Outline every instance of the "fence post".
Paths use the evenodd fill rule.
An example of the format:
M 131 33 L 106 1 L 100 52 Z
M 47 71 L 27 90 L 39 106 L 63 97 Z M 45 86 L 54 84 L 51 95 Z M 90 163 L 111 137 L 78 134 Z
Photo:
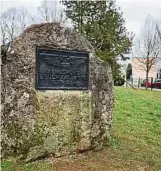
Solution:
M 140 86 L 140 78 L 139 76 L 138 83 L 138 89 Z
M 153 77 L 151 77 L 151 92 L 153 88 Z

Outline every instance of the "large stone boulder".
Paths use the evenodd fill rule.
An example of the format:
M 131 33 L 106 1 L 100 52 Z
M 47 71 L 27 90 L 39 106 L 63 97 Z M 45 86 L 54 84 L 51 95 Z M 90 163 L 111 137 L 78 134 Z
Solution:
M 27 158 L 28 161 L 50 154 L 57 155 L 63 154 L 74 151 L 81 151 L 98 148 L 108 144 L 108 140 L 110 136 L 111 123 L 112 119 L 114 98 L 113 93 L 113 83 L 111 71 L 109 64 L 99 59 L 95 54 L 91 44 L 76 32 L 68 28 L 63 27 L 58 23 L 46 23 L 44 24 L 33 25 L 25 30 L 22 35 L 16 38 L 11 44 L 8 50 L 3 47 L 2 60 L 2 144 L 2 152 L 3 156 L 7 156 L 24 154 Z M 35 90 L 36 60 L 36 47 L 52 49 L 75 51 L 81 51 L 89 53 L 89 89 L 84 91 Z

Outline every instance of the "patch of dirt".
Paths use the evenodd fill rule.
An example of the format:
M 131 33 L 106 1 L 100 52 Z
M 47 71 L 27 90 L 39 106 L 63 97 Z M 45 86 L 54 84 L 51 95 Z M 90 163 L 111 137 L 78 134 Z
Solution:
M 65 163 L 58 163 L 60 164 L 57 163 L 55 167 L 55 171 L 88 171 L 88 169 L 86 168 L 87 167 L 82 164 L 78 162 L 70 163 L 72 162 L 67 162 Z
M 116 154 L 112 153 L 112 151 L 104 150 L 105 151 L 95 152 L 90 152 L 82 154 L 77 154 L 73 155 L 65 156 L 64 157 L 55 159 L 56 158 L 51 158 L 49 159 L 50 161 L 53 165 L 54 169 L 53 171 L 154 171 L 154 169 L 147 164 L 139 161 L 133 160 L 131 160 L 127 158 L 126 159 L 121 156 L 117 156 Z

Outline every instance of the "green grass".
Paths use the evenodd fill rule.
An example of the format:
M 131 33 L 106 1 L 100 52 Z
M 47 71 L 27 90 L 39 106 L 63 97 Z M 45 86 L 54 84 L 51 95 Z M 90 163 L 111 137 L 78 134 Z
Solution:
M 87 153 L 83 159 L 81 158 L 72 162 L 67 162 L 51 163 L 44 161 L 40 161 L 28 164 L 20 163 L 13 160 L 6 160 L 2 162 L 2 171 L 39 171 L 43 170 L 48 171 L 63 171 L 63 167 L 67 171 L 72 171 L 76 170 L 81 171 L 140 171 L 161 171 L 161 92 L 148 91 L 144 90 L 137 90 L 127 89 L 120 87 L 115 87 L 115 94 L 116 98 L 115 103 L 115 111 L 113 121 L 112 134 L 113 136 L 110 141 L 110 147 L 102 151 L 98 152 L 91 152 Z
M 141 90 L 136 90 L 121 88 L 116 88 L 116 102 L 113 129 L 113 133 L 115 137 L 119 140 L 121 144 L 119 148 L 124 150 L 124 157 L 128 156 L 129 158 L 145 162 L 156 169 L 161 170 L 161 92 Z
M 53 170 L 53 166 L 52 165 L 48 163 L 43 161 L 39 161 L 32 163 L 24 164 L 23 162 L 19 162 L 13 159 L 10 160 L 10 159 L 7 160 L 2 162 L 1 166 L 2 170 L 3 171 L 51 171 Z

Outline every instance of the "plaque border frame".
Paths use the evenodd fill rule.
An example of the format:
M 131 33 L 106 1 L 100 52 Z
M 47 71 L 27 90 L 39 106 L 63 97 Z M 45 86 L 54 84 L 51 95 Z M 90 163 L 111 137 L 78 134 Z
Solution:
M 67 90 L 72 91 L 85 91 L 89 90 L 89 52 L 82 51 L 70 50 L 66 49 L 68 50 L 63 49 L 49 48 L 36 46 L 36 54 L 35 52 L 36 57 L 35 60 L 36 64 L 35 69 L 36 67 L 35 76 L 35 89 L 38 90 L 60 90 L 58 91 L 64 90 L 69 91 Z M 81 53 L 87 55 L 87 61 L 88 59 L 87 66 L 88 77 L 87 80 L 87 86 L 85 87 L 40 87 L 38 83 L 38 73 L 37 75 L 39 67 L 38 64 L 38 60 L 39 50 L 55 51 L 64 52 L 68 52 Z

